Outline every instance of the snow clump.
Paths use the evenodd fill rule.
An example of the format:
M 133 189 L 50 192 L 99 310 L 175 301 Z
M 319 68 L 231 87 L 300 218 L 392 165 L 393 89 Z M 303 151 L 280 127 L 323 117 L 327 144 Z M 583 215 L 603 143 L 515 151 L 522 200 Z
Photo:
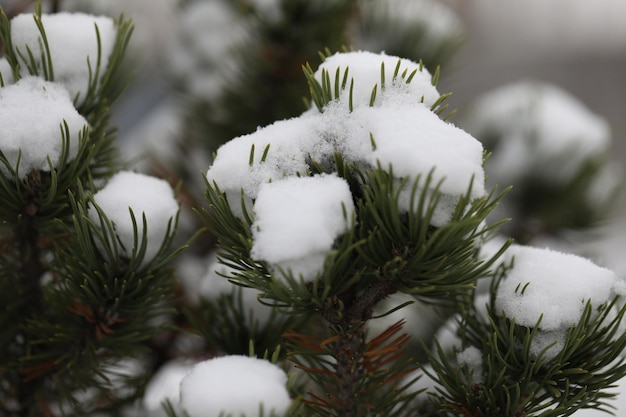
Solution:
M 277 416 L 283 416 L 291 402 L 286 386 L 287 380 L 287 375 L 282 369 L 266 360 L 243 356 L 231 355 L 208 360 L 195 365 L 180 384 L 180 406 L 192 417 L 218 416 L 221 412 L 225 415 L 254 417 L 259 415 L 259 411 L 262 406 L 265 416 L 269 415 L 273 412 Z
M 513 260 L 513 265 L 499 284 L 495 301 L 496 312 L 500 312 L 509 318 L 514 318 L 517 325 L 529 327 L 534 327 L 539 321 L 538 332 L 531 346 L 531 354 L 537 357 L 546 347 L 545 358 L 550 360 L 563 348 L 567 330 L 579 323 L 587 303 L 590 302 L 594 310 L 611 301 L 614 296 L 626 294 L 626 283 L 613 272 L 579 256 L 546 249 L 514 245 L 506 251 L 504 256 Z
M 351 192 L 346 181 L 334 175 L 320 175 L 312 177 L 294 177 L 272 183 L 265 183 L 261 188 L 254 206 L 256 216 L 252 229 L 254 239 L 251 254 L 252 258 L 264 260 L 286 272 L 289 270 L 295 276 L 301 276 L 306 280 L 313 279 L 323 268 L 326 255 L 331 249 L 336 238 L 348 230 L 354 210 Z
M 68 154 L 69 160 L 75 159 L 79 145 L 79 134 L 87 126 L 87 122 L 76 110 L 66 89 L 59 84 L 46 81 L 40 78 L 31 76 L 20 79 L 17 83 L 0 88 L 0 150 L 12 168 L 18 171 L 19 178 L 25 178 L 28 173 L 34 170 L 50 171 L 48 159 L 56 166 L 62 153 L 63 146 L 62 125 L 66 123 L 70 134 Z M 5 175 L 10 175 L 7 167 L 0 163 L 0 171 Z
M 482 353 L 479 349 L 474 346 L 470 346 L 465 349 L 457 353 L 456 358 L 459 365 L 465 368 L 465 372 L 466 372 L 468 376 L 471 376 L 471 383 L 478 383 L 482 382 L 483 362 Z
M 325 59 L 320 65 L 314 75 L 318 82 L 323 83 L 322 73 L 326 72 L 333 78 L 339 68 L 339 78 L 343 79 L 345 70 L 348 74 L 346 87 L 341 91 L 339 100 L 347 105 L 350 100 L 350 84 L 353 79 L 352 98 L 353 108 L 364 107 L 369 107 L 373 88 L 377 86 L 377 98 L 375 102 L 375 106 L 384 106 L 389 103 L 396 104 L 410 104 L 421 103 L 429 108 L 439 99 L 440 95 L 432 82 L 432 76 L 423 66 L 410 60 L 382 53 L 380 54 L 364 51 L 337 53 Z M 385 86 L 382 85 L 381 74 L 383 64 L 384 70 Z M 399 69 L 396 79 L 394 73 L 399 65 Z M 406 80 L 412 75 L 412 80 L 408 84 Z M 330 84 L 334 85 L 334 78 Z
M 172 189 L 166 181 L 146 175 L 127 171 L 123 171 L 114 175 L 103 188 L 94 194 L 94 200 L 113 225 L 121 247 L 121 254 L 129 258 L 141 248 L 135 246 L 135 236 L 131 214 L 131 210 L 137 222 L 137 242 L 140 246 L 144 235 L 147 242 L 144 258 L 144 264 L 153 259 L 158 252 L 168 232 L 168 227 L 177 215 L 179 208 Z M 97 210 L 90 205 L 88 215 L 95 224 L 100 224 Z M 142 230 L 142 216 L 146 216 L 147 230 Z
M 178 360 L 173 360 L 164 364 L 154 375 L 146 387 L 143 399 L 143 406 L 149 413 L 150 417 L 166 417 L 166 413 L 161 404 L 168 399 L 175 408 L 178 404 L 180 396 L 180 384 L 184 377 L 193 369 L 194 363 L 188 361 Z
M 431 225 L 439 227 L 449 222 L 461 195 L 465 195 L 471 187 L 470 199 L 485 197 L 482 145 L 469 134 L 440 118 L 433 110 L 440 98 L 431 76 L 422 65 L 393 56 L 360 51 L 336 54 L 327 58 L 312 76 L 322 83 L 322 72 L 327 71 L 331 86 L 340 85 L 347 70 L 346 85 L 337 91 L 333 100 L 313 106 L 299 117 L 277 122 L 253 133 L 235 138 L 220 147 L 206 177 L 210 184 L 216 184 L 226 196 L 234 215 L 244 219 L 243 209 L 254 218 L 252 258 L 267 261 L 270 265 L 310 280 L 321 271 L 326 256 L 336 238 L 346 231 L 353 206 L 351 194 L 346 182 L 336 177 L 335 155 L 340 154 L 345 162 L 353 164 L 363 171 L 380 168 L 392 172 L 398 185 L 408 180 L 400 192 L 398 204 L 400 213 L 406 213 L 414 207 L 411 195 L 413 181 L 418 181 L 418 192 L 425 192 L 430 198 L 436 185 L 442 195 L 430 219 Z M 331 175 L 309 178 L 310 173 L 320 170 Z M 376 86 L 378 94 L 370 107 L 372 89 Z M 381 63 L 384 63 L 384 87 L 381 77 Z M 426 179 L 430 174 L 431 180 L 426 191 Z M 348 215 L 344 217 L 342 202 Z
M 78 96 L 79 100 L 84 99 L 89 87 L 90 73 L 96 70 L 97 64 L 100 59 L 100 77 L 105 73 L 117 34 L 117 30 L 113 20 L 107 17 L 98 17 L 81 13 L 71 13 L 63 12 L 49 15 L 45 14 L 41 15 L 41 21 L 44 27 L 53 68 L 54 80 L 63 84 L 69 92 L 73 101 Z M 32 14 L 21 14 L 14 17 L 11 21 L 11 36 L 14 48 L 28 59 L 20 62 L 24 70 L 30 65 L 28 50 L 32 51 L 32 55 L 36 63 L 39 73 L 43 74 L 42 67 L 46 65 L 42 37 L 38 27 Z M 100 57 L 98 48 L 100 44 Z
M 588 109 L 577 99 L 558 87 L 550 84 L 532 81 L 523 81 L 501 87 L 485 95 L 476 102 L 464 126 L 494 152 L 487 165 L 488 174 L 500 182 L 506 184 L 515 184 L 528 177 L 534 177 L 556 184 L 568 181 L 579 172 L 583 165 L 592 158 L 603 155 L 609 151 L 611 144 L 611 134 L 608 122 Z

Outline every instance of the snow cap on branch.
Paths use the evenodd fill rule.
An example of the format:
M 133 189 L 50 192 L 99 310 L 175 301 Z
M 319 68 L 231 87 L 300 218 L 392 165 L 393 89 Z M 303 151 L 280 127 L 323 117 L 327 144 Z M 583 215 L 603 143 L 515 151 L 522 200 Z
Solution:
M 273 183 L 267 183 L 262 186 L 254 206 L 255 212 L 255 222 L 252 227 L 254 239 L 251 255 L 254 259 L 264 260 L 285 270 L 290 270 L 297 278 L 300 274 L 305 280 L 312 279 L 322 270 L 326 256 L 333 246 L 335 239 L 348 230 L 354 209 L 351 192 L 346 181 L 334 175 L 320 175 L 312 177 L 294 177 Z
M 125 256 L 130 257 L 134 250 L 140 250 L 134 247 L 134 229 L 130 211 L 131 209 L 137 223 L 138 245 L 142 242 L 143 233 L 146 233 L 147 246 L 144 258 L 144 263 L 152 260 L 159 250 L 166 236 L 168 228 L 168 223 L 174 219 L 178 211 L 178 205 L 171 187 L 166 181 L 146 175 L 127 171 L 122 171 L 113 176 L 102 189 L 94 194 L 94 201 L 103 211 L 114 226 L 116 235 L 123 246 L 122 251 Z M 89 216 L 96 224 L 100 224 L 97 211 L 93 207 L 89 208 Z M 142 230 L 142 216 L 146 216 L 147 230 Z
M 232 355 L 208 360 L 197 364 L 182 381 L 180 387 L 180 402 L 183 409 L 192 417 L 216 417 L 221 414 L 236 416 L 257 417 L 262 406 L 265 416 L 269 416 L 272 411 L 277 416 L 282 416 L 292 402 L 286 388 L 287 376 L 283 370 L 268 361 L 251 357 Z
M 608 122 L 588 109 L 577 99 L 555 85 L 533 81 L 522 81 L 501 87 L 481 97 L 475 104 L 465 125 L 471 133 L 484 140 L 494 153 L 487 165 L 488 172 L 501 183 L 514 184 L 526 177 L 536 177 L 555 183 L 567 181 L 577 174 L 585 162 L 596 156 L 605 154 L 611 146 L 611 134 Z
M 216 181 L 222 191 L 226 192 L 232 207 L 241 216 L 240 194 L 242 190 L 247 199 L 256 199 L 261 184 L 278 180 L 291 176 L 304 175 L 307 168 L 305 160 L 306 156 L 306 149 L 303 145 L 306 139 L 315 140 L 311 133 L 311 125 L 305 118 L 296 118 L 276 122 L 251 134 L 238 137 L 219 147 L 214 163 L 207 173 L 208 182 Z M 268 153 L 264 152 L 269 145 Z
M 28 76 L 21 79 L 16 83 L 0 89 L 0 150 L 13 169 L 18 168 L 18 174 L 22 179 L 32 170 L 49 171 L 48 157 L 56 167 L 63 148 L 62 126 L 65 121 L 70 132 L 68 155 L 70 160 L 76 157 L 79 133 L 87 125 L 87 121 L 76 110 L 66 89 L 59 84 L 46 81 L 40 78 Z M 4 175 L 8 175 L 8 171 L 4 165 L 0 163 L 0 170 Z M 17 166 L 19 154 L 19 168 Z
M 333 86 L 336 69 L 344 70 L 350 67 L 348 77 L 354 77 L 353 109 L 346 103 L 349 87 L 341 90 L 339 99 L 326 103 L 321 112 L 314 108 L 299 117 L 274 123 L 251 134 L 235 138 L 218 149 L 216 158 L 207 173 L 209 183 L 215 182 L 227 196 L 234 214 L 243 218 L 241 207 L 241 191 L 248 211 L 263 184 L 306 174 L 311 170 L 311 161 L 332 172 L 335 154 L 340 153 L 344 161 L 354 164 L 365 171 L 380 166 L 383 170 L 392 169 L 397 180 L 408 178 L 410 183 L 419 176 L 424 180 L 432 172 L 431 188 L 443 180 L 439 190 L 443 195 L 431 219 L 431 225 L 440 226 L 448 222 L 460 198 L 472 186 L 471 199 L 485 196 L 482 145 L 469 134 L 440 118 L 431 108 L 440 97 L 426 69 L 408 60 L 365 52 L 338 54 L 327 58 L 315 75 L 321 78 L 321 68 L 327 69 Z M 369 106 L 372 87 L 381 81 L 381 62 L 385 63 L 385 88 L 378 94 L 373 106 Z M 411 207 L 411 187 L 407 186 L 400 197 L 399 208 L 406 213 Z M 400 74 L 407 70 L 407 80 L 415 70 L 410 83 L 402 80 L 399 74 L 394 82 L 393 75 L 400 61 Z
M 113 20 L 107 17 L 98 17 L 81 13 L 70 13 L 64 12 L 50 15 L 41 15 L 41 21 L 44 27 L 54 72 L 54 80 L 63 84 L 69 92 L 73 101 L 78 93 L 80 100 L 84 99 L 89 87 L 90 75 L 90 66 L 93 77 L 100 58 L 100 76 L 105 72 L 118 33 Z M 32 14 L 21 14 L 11 19 L 11 35 L 14 48 L 21 53 L 26 60 L 21 62 L 23 68 L 30 64 L 28 49 L 31 53 L 40 71 L 44 63 L 41 58 L 45 56 L 41 34 Z M 101 51 L 100 57 L 98 55 L 98 32 Z
M 577 255 L 563 253 L 551 250 L 515 245 L 509 248 L 505 254 L 509 259 L 513 257 L 513 265 L 499 285 L 495 301 L 496 313 L 502 312 L 506 317 L 515 319 L 516 324 L 528 327 L 534 327 L 540 319 L 539 331 L 531 346 L 531 353 L 537 355 L 545 348 L 555 343 L 546 353 L 548 358 L 554 357 L 563 346 L 567 330 L 579 323 L 587 303 L 590 302 L 595 311 L 602 305 L 611 301 L 615 295 L 626 295 L 626 283 L 613 272 Z
M 396 104 L 409 104 L 422 103 L 429 108 L 439 99 L 440 95 L 432 81 L 432 76 L 425 67 L 410 60 L 384 54 L 380 54 L 364 51 L 338 53 L 325 59 L 314 74 L 319 83 L 323 83 L 322 72 L 327 71 L 334 85 L 335 76 L 338 68 L 340 81 L 344 78 L 344 71 L 348 70 L 347 83 L 340 95 L 339 101 L 347 107 L 350 96 L 350 84 L 353 79 L 352 99 L 353 108 L 369 107 L 373 88 L 377 85 L 377 105 L 385 105 L 390 102 Z M 384 72 L 385 86 L 382 85 L 381 65 L 384 65 Z M 398 62 L 400 65 L 399 70 L 394 80 L 394 75 Z M 412 80 L 406 82 L 413 73 Z

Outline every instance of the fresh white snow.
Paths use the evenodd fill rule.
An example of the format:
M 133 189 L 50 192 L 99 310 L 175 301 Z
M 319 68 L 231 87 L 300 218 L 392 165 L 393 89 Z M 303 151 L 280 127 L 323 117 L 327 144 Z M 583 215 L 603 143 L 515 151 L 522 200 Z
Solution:
M 0 149 L 13 169 L 18 168 L 18 176 L 23 179 L 32 170 L 49 171 L 48 157 L 55 168 L 62 152 L 63 142 L 61 127 L 65 121 L 69 130 L 69 160 L 74 159 L 79 145 L 79 133 L 87 126 L 87 122 L 76 110 L 66 89 L 60 84 L 46 81 L 38 77 L 29 77 L 21 78 L 16 84 L 9 84 L 0 90 Z M 9 170 L 0 163 L 0 172 L 8 176 Z
M 113 223 L 117 237 L 122 245 L 122 253 L 129 258 L 139 248 L 134 245 L 135 238 L 131 214 L 131 209 L 137 223 L 138 233 L 138 243 L 140 245 L 145 232 L 147 244 L 144 260 L 144 264 L 153 259 L 159 250 L 165 238 L 169 222 L 174 220 L 179 208 L 172 189 L 166 181 L 143 174 L 126 171 L 121 171 L 113 176 L 102 189 L 94 194 L 94 201 L 104 212 L 109 220 Z M 100 224 L 97 212 L 93 207 L 89 207 L 89 216 L 95 223 Z M 147 230 L 142 230 L 142 218 L 145 214 L 147 225 Z
M 293 275 L 311 279 L 322 270 L 325 258 L 335 239 L 345 232 L 353 209 L 352 197 L 346 182 L 333 175 L 309 177 L 311 160 L 326 169 L 334 172 L 334 153 L 339 152 L 346 161 L 366 170 L 379 166 L 384 170 L 392 169 L 397 183 L 407 178 L 408 184 L 399 196 L 399 212 L 407 212 L 413 206 L 410 197 L 412 182 L 420 178 L 422 187 L 428 174 L 433 174 L 429 192 L 439 183 L 442 196 L 431 220 L 433 226 L 442 226 L 448 222 L 461 196 L 472 186 L 471 199 L 485 196 L 482 145 L 469 134 L 438 117 L 430 108 L 440 96 L 432 82 L 430 74 L 418 64 L 387 55 L 365 52 L 338 53 L 326 59 L 316 74 L 319 79 L 323 68 L 334 78 L 338 67 L 342 79 L 344 70 L 349 67 L 349 78 L 354 80 L 352 112 L 344 89 L 337 99 L 326 104 L 320 113 L 315 106 L 298 117 L 277 122 L 248 135 L 240 136 L 221 146 L 207 174 L 208 182 L 217 184 L 227 197 L 235 215 L 242 217 L 242 193 L 246 211 L 254 217 L 252 258 L 266 261 L 278 270 L 291 270 Z M 372 87 L 381 81 L 381 62 L 385 63 L 385 88 L 381 89 L 373 106 L 369 106 Z M 410 83 L 392 76 L 399 61 L 400 72 L 415 73 Z M 348 215 L 344 218 L 342 203 Z
M 337 69 L 339 69 L 339 80 L 342 81 L 346 70 L 348 71 L 347 83 L 340 95 L 340 101 L 348 107 L 349 103 L 351 81 L 353 81 L 352 98 L 353 108 L 369 106 L 373 88 L 377 85 L 377 105 L 383 106 L 389 101 L 396 104 L 409 104 L 422 103 L 429 108 L 439 99 L 440 95 L 432 82 L 432 77 L 428 70 L 419 64 L 406 59 L 382 53 L 374 53 L 366 51 L 357 51 L 355 52 L 337 53 L 325 59 L 315 72 L 315 78 L 322 84 L 322 72 L 327 71 L 330 76 L 332 86 L 334 89 Z M 381 65 L 384 65 L 384 73 L 385 83 L 383 88 L 381 77 Z M 394 75 L 399 61 L 400 65 L 399 72 L 394 80 Z M 406 82 L 412 73 L 414 75 L 410 82 Z M 402 77 L 406 70 L 406 76 Z
M 587 302 L 595 309 L 608 302 L 615 296 L 626 294 L 626 283 L 613 272 L 579 256 L 540 248 L 515 245 L 509 248 L 504 256 L 509 259 L 513 256 L 513 265 L 499 285 L 495 301 L 496 312 L 515 319 L 516 324 L 533 328 L 540 321 L 538 334 L 531 346 L 531 353 L 537 355 L 550 345 L 555 343 L 546 353 L 547 358 L 554 357 L 563 345 L 567 330 L 579 323 Z
M 81 13 L 71 13 L 63 12 L 50 15 L 45 14 L 41 16 L 50 52 L 54 73 L 54 80 L 63 84 L 68 90 L 73 101 L 79 94 L 79 103 L 85 96 L 89 86 L 90 70 L 95 72 L 98 61 L 98 41 L 96 25 L 99 33 L 101 51 L 100 58 L 100 77 L 107 67 L 117 34 L 117 30 L 112 19 L 107 17 L 98 17 Z M 40 71 L 44 62 L 41 35 L 32 14 L 21 14 L 14 17 L 11 21 L 11 35 L 14 48 L 19 51 L 27 58 L 26 62 L 22 62 L 22 75 L 26 75 L 26 65 L 29 56 L 27 50 L 31 51 Z
M 334 175 L 320 175 L 312 177 L 293 177 L 280 181 L 263 184 L 260 190 L 254 206 L 255 212 L 255 221 L 252 227 L 254 239 L 251 254 L 253 258 L 268 261 L 271 265 L 291 270 L 294 276 L 302 275 L 306 279 L 311 279 L 322 270 L 326 255 L 332 248 L 335 239 L 349 229 L 354 207 L 349 187 L 346 181 Z
M 183 379 L 193 368 L 195 364 L 192 362 L 177 359 L 166 363 L 154 374 L 145 389 L 145 393 L 143 399 L 143 406 L 149 413 L 150 417 L 164 417 L 167 415 L 162 407 L 162 403 L 168 399 L 173 406 L 178 405 L 180 394 L 180 384 Z
M 222 412 L 234 416 L 245 415 L 249 417 L 258 416 L 261 405 L 266 416 L 273 412 L 277 417 L 282 416 L 289 406 L 291 401 L 286 387 L 287 376 L 282 369 L 266 360 L 242 356 L 231 355 L 208 360 L 195 365 L 191 371 L 182 381 L 180 387 L 180 403 L 183 409 L 192 417 L 218 416 Z
M 487 172 L 496 180 L 505 185 L 514 184 L 522 178 L 530 176 L 539 177 L 546 181 L 556 183 L 567 181 L 580 170 L 583 163 L 595 156 L 605 154 L 611 146 L 611 137 L 610 126 L 606 120 L 593 113 L 578 100 L 567 92 L 554 85 L 535 81 L 522 81 L 503 86 L 480 97 L 473 106 L 465 127 L 479 139 L 485 136 L 494 136 L 500 138 L 487 165 Z

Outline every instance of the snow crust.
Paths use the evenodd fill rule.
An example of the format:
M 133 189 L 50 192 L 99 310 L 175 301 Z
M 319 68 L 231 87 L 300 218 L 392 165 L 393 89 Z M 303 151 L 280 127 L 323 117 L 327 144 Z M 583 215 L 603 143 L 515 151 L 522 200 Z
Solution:
M 98 17 L 86 14 L 63 12 L 49 15 L 43 14 L 41 18 L 46 34 L 52 61 L 55 81 L 62 83 L 68 90 L 72 99 L 79 95 L 79 101 L 84 98 L 88 89 L 90 72 L 89 63 L 94 72 L 98 61 L 98 40 L 95 26 L 97 26 L 100 36 L 101 53 L 100 58 L 100 76 L 105 72 L 115 41 L 117 30 L 112 19 L 107 17 Z M 25 57 L 29 56 L 27 50 L 31 50 L 39 68 L 43 65 L 42 56 L 45 56 L 42 47 L 41 35 L 32 14 L 21 14 L 14 17 L 11 21 L 11 35 L 14 48 L 22 53 Z M 24 72 L 28 61 L 22 62 Z
M 252 229 L 254 238 L 251 256 L 256 259 L 261 259 L 284 269 L 290 269 L 295 276 L 302 275 L 305 280 L 314 278 L 322 269 L 326 255 L 331 249 L 336 238 L 348 230 L 354 210 L 351 192 L 346 181 L 334 175 L 321 175 L 312 177 L 292 177 L 281 181 L 263 184 L 254 205 L 256 217 Z
M 499 285 L 495 301 L 496 311 L 514 319 L 517 325 L 533 327 L 542 319 L 538 327 L 540 331 L 531 346 L 531 353 L 537 355 L 544 349 L 554 344 L 546 353 L 547 358 L 554 357 L 563 346 L 567 330 L 579 323 L 587 301 L 596 309 L 608 302 L 615 296 L 626 294 L 626 283 L 613 272 L 579 256 L 546 249 L 514 245 L 509 248 L 505 254 L 509 259 L 513 256 L 513 265 Z
M 23 179 L 32 170 L 50 171 L 50 167 L 47 160 L 49 157 L 54 167 L 58 164 L 63 144 L 61 126 L 65 120 L 70 133 L 69 144 L 69 160 L 73 159 L 76 155 L 79 143 L 79 134 L 87 124 L 86 120 L 77 112 L 66 89 L 60 84 L 46 81 L 40 78 L 31 76 L 20 79 L 17 83 L 8 85 L 0 90 L 0 149 L 11 166 L 15 169 L 19 160 L 18 175 Z M 9 174 L 8 169 L 0 163 L 0 171 L 5 175 Z
M 568 180 L 579 171 L 583 163 L 593 157 L 608 152 L 611 145 L 611 137 L 610 126 L 606 120 L 593 113 L 578 100 L 567 92 L 552 84 L 533 81 L 522 81 L 501 87 L 483 96 L 476 103 L 465 127 L 477 137 L 492 137 L 499 138 L 494 152 L 487 165 L 487 170 L 494 178 L 506 184 L 513 184 L 528 176 L 537 176 L 547 181 L 559 183 Z
M 202 362 L 194 366 L 190 372 L 182 381 L 180 387 L 180 402 L 183 409 L 192 417 L 218 416 L 222 412 L 235 416 L 244 415 L 248 417 L 258 416 L 261 405 L 266 416 L 273 412 L 278 416 L 282 416 L 290 405 L 291 400 L 286 388 L 287 376 L 284 371 L 277 366 L 265 360 L 249 357 L 232 355 L 217 358 Z
M 147 240 L 147 245 L 144 260 L 144 264 L 155 257 L 166 235 L 168 224 L 176 215 L 179 208 L 172 189 L 166 181 L 143 174 L 126 171 L 121 171 L 113 176 L 103 188 L 94 194 L 94 199 L 96 203 L 104 212 L 115 228 L 115 232 L 122 246 L 122 253 L 129 258 L 136 249 L 134 243 L 134 233 L 131 215 L 131 209 L 136 219 L 138 230 L 138 244 L 141 244 L 142 237 L 145 233 Z M 94 207 L 90 207 L 88 214 L 92 221 L 99 225 L 98 214 Z M 144 214 L 147 222 L 147 230 L 142 230 L 142 218 Z

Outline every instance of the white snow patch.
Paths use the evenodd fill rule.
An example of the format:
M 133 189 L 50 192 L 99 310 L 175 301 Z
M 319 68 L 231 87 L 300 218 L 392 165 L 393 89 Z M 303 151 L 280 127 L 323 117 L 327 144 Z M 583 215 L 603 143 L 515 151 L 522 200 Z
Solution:
M 471 383 L 478 383 L 482 381 L 482 370 L 483 364 L 482 355 L 481 351 L 477 348 L 473 346 L 470 346 L 465 349 L 457 353 L 456 357 L 459 365 L 466 367 L 468 373 L 471 373 Z
M 5 84 L 10 84 L 14 82 L 13 77 L 13 75 L 11 67 L 8 61 L 4 57 L 0 57 L 0 74 Z
M 194 363 L 178 359 L 166 363 L 155 373 L 146 387 L 143 402 L 145 409 L 150 413 L 150 417 L 164 417 L 167 415 L 162 407 L 162 402 L 169 400 L 174 407 L 178 404 L 180 395 L 180 384 L 184 377 L 193 369 Z
M 259 412 L 259 406 L 263 407 L 266 416 L 273 412 L 278 416 L 282 416 L 290 405 L 291 400 L 286 388 L 287 376 L 284 371 L 277 366 L 265 360 L 242 356 L 233 355 L 213 359 L 197 364 L 182 381 L 180 387 L 180 399 L 182 408 L 192 417 L 217 416 L 222 412 L 235 416 L 244 415 L 251 417 L 257 416 Z
M 568 180 L 577 173 L 583 163 L 592 157 L 606 153 L 611 145 L 611 137 L 610 126 L 606 120 L 594 114 L 577 99 L 555 85 L 533 81 L 522 81 L 501 87 L 481 97 L 475 104 L 465 127 L 478 138 L 486 135 L 500 138 L 493 155 L 487 163 L 487 172 L 498 181 L 507 184 L 514 184 L 524 177 L 537 176 L 551 182 L 562 182 Z
M 533 342 L 532 353 L 537 354 L 550 345 L 556 344 L 545 353 L 548 359 L 555 356 L 562 346 L 567 330 L 579 322 L 588 301 L 595 309 L 608 302 L 616 295 L 626 295 L 626 284 L 613 272 L 577 255 L 563 253 L 551 250 L 514 245 L 507 250 L 505 256 L 514 258 L 513 266 L 499 285 L 495 302 L 496 311 L 515 319 L 516 324 L 533 328 L 541 318 L 538 328 L 540 332 Z
M 71 13 L 63 12 L 50 15 L 43 14 L 41 17 L 48 43 L 54 72 L 54 80 L 61 83 L 69 90 L 72 100 L 79 94 L 79 102 L 84 98 L 88 90 L 90 73 L 89 65 L 94 72 L 98 62 L 98 42 L 96 25 L 99 32 L 101 50 L 100 61 L 100 77 L 105 73 L 117 34 L 117 30 L 113 20 L 107 17 L 98 17 L 81 13 Z M 11 19 L 11 34 L 14 48 L 28 58 L 27 48 L 31 50 L 38 66 L 41 70 L 43 63 L 42 58 L 45 54 L 42 45 L 41 35 L 32 14 L 21 14 Z M 28 62 L 22 62 L 24 72 Z
M 482 145 L 469 134 L 451 124 L 443 122 L 436 114 L 421 106 L 405 106 L 384 108 L 363 108 L 358 110 L 356 116 L 369 121 L 370 130 L 376 143 L 376 149 L 369 155 L 369 162 L 374 166 L 378 161 L 384 169 L 391 165 L 395 176 L 401 178 L 406 177 L 414 179 L 420 174 L 423 182 L 427 174 L 432 170 L 431 188 L 443 180 L 439 192 L 453 198 L 442 201 L 436 217 L 432 221 L 433 225 L 440 226 L 448 222 L 459 197 L 467 192 L 472 184 L 471 198 L 479 198 L 486 194 L 484 186 L 484 172 L 482 168 L 483 154 Z M 410 199 L 407 195 L 400 208 L 409 211 Z M 411 193 L 409 185 L 407 192 Z
M 334 175 L 320 175 L 312 177 L 293 177 L 273 183 L 266 183 L 261 187 L 254 206 L 256 219 L 252 227 L 254 239 L 251 255 L 254 259 L 264 260 L 276 266 L 291 269 L 295 276 L 301 275 L 306 279 L 311 279 L 322 270 L 326 254 L 330 251 L 336 238 L 348 230 L 354 210 L 351 192 L 346 181 Z
M 398 104 L 410 104 L 421 103 L 429 108 L 439 99 L 440 95 L 436 88 L 432 83 L 432 77 L 427 69 L 412 61 L 394 56 L 363 51 L 338 53 L 329 57 L 320 65 L 315 73 L 315 78 L 322 84 L 322 74 L 325 69 L 328 73 L 334 89 L 337 69 L 339 69 L 339 83 L 343 80 L 345 70 L 348 69 L 348 76 L 345 88 L 341 91 L 339 100 L 348 108 L 351 80 L 353 80 L 353 109 L 369 106 L 373 88 L 377 85 L 377 97 L 374 105 L 383 105 L 387 102 Z M 384 63 L 385 85 L 383 90 L 381 76 L 381 67 Z M 406 71 L 406 80 L 414 72 L 416 73 L 408 84 L 401 76 Z M 394 74 L 399 61 L 400 69 L 394 81 Z
M 18 174 L 22 179 L 32 170 L 50 171 L 47 157 L 51 160 L 54 166 L 59 162 L 63 144 L 61 128 L 64 120 L 67 124 L 70 132 L 69 149 L 69 160 L 73 159 L 77 153 L 79 132 L 87 125 L 87 121 L 80 115 L 74 107 L 66 89 L 59 84 L 45 81 L 37 77 L 26 77 L 13 84 L 0 89 L 0 149 L 11 166 L 15 169 L 17 165 L 18 157 L 21 151 Z M 4 165 L 0 163 L 0 170 L 4 175 L 8 175 L 8 171 Z
M 310 138 L 311 126 L 309 118 L 296 118 L 276 122 L 251 134 L 238 137 L 224 144 L 218 149 L 214 163 L 207 172 L 207 179 L 211 184 L 214 180 L 223 192 L 227 193 L 231 207 L 236 213 L 241 213 L 241 190 L 248 199 L 256 199 L 261 184 L 282 179 L 289 176 L 305 175 L 307 168 L 305 161 L 306 154 L 303 149 L 303 138 Z M 254 154 L 251 164 L 249 156 L 254 145 Z M 264 161 L 263 156 L 268 145 L 270 145 Z
M 430 191 L 441 181 L 441 198 L 431 221 L 434 226 L 442 226 L 448 222 L 458 203 L 458 199 L 472 187 L 470 198 L 475 199 L 485 196 L 482 145 L 466 132 L 440 119 L 429 107 L 440 96 L 431 82 L 431 76 L 418 64 L 400 59 L 401 70 L 417 71 L 412 83 L 393 81 L 393 72 L 399 58 L 364 52 L 338 54 L 329 57 L 316 73 L 319 78 L 323 68 L 328 69 L 334 77 L 334 67 L 350 66 L 350 73 L 361 86 L 380 81 L 380 63 L 385 61 L 386 86 L 373 107 L 369 106 L 370 87 L 356 87 L 354 111 L 350 111 L 344 96 L 327 104 L 321 113 L 313 108 L 296 118 L 280 121 L 248 135 L 237 137 L 219 148 L 214 162 L 206 174 L 210 183 L 215 182 L 225 194 L 235 215 L 242 217 L 242 191 L 245 210 L 251 212 L 252 203 L 266 183 L 309 174 L 311 160 L 319 164 L 323 170 L 334 170 L 334 152 L 340 153 L 345 161 L 366 170 L 381 166 L 383 170 L 392 166 L 396 181 L 407 179 L 410 186 L 420 176 L 423 183 L 434 168 Z M 279 262 L 286 262 L 288 267 L 298 267 L 292 261 L 310 271 L 323 261 L 325 251 L 316 251 L 305 258 L 284 256 Z M 400 193 L 399 210 L 406 213 L 411 207 L 411 186 Z M 252 146 L 255 152 L 250 159 Z
M 134 251 L 140 249 L 134 247 L 134 233 L 132 219 L 130 213 L 131 209 L 136 219 L 138 230 L 138 244 L 141 244 L 143 233 L 146 232 L 147 245 L 144 259 L 144 263 L 152 260 L 160 248 L 166 236 L 168 224 L 177 214 L 179 207 L 171 187 L 166 181 L 146 175 L 127 171 L 122 171 L 113 176 L 101 190 L 95 193 L 94 198 L 95 202 L 104 212 L 115 228 L 115 232 L 122 246 L 123 254 L 129 257 Z M 95 223 L 100 224 L 97 212 L 93 207 L 89 207 L 89 216 Z M 147 230 L 142 231 L 142 215 L 146 216 Z

